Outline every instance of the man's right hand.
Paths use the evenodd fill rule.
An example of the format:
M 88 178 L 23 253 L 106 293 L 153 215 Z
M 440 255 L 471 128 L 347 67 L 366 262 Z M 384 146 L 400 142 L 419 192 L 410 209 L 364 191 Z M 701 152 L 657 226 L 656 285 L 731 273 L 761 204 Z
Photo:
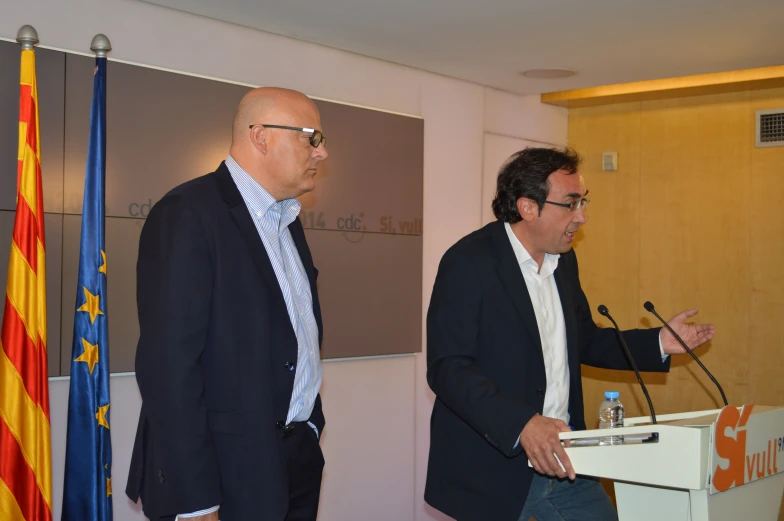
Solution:
M 545 417 L 538 414 L 530 419 L 523 429 L 520 436 L 520 443 L 533 467 L 536 472 L 550 476 L 556 476 L 560 478 L 568 477 L 573 480 L 577 476 L 558 436 L 559 432 L 572 432 L 567 424 L 561 420 Z M 563 466 L 559 465 L 558 459 Z

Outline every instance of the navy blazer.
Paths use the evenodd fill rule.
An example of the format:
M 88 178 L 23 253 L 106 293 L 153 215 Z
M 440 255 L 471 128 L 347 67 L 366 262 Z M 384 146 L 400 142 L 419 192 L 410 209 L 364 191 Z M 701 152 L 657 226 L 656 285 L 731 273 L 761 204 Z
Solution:
M 220 505 L 221 521 L 283 521 L 288 505 L 286 472 L 281 455 L 282 430 L 289 408 L 295 372 L 290 370 L 297 360 L 297 341 L 274 270 L 247 207 L 223 162 L 217 171 L 176 187 L 153 207 L 141 233 L 137 270 L 137 299 L 140 333 L 136 356 L 136 376 L 143 401 L 125 494 L 135 501 L 141 496 L 145 515 L 155 521 Z M 308 276 L 321 345 L 322 325 L 314 265 L 299 218 L 288 226 Z M 322 432 L 325 422 L 318 396 L 310 421 Z
M 502 222 L 496 221 L 463 238 L 446 252 L 440 263 L 427 316 L 427 380 L 436 397 L 431 419 L 431 439 L 425 498 L 430 505 L 461 521 L 517 521 L 522 511 L 533 474 L 522 448 L 516 443 L 525 424 L 537 413 L 542 414 L 547 381 L 539 331 L 532 303 L 520 268 Z M 595 324 L 586 298 L 580 286 L 576 255 L 573 250 L 560 256 L 555 276 L 564 316 L 570 383 L 569 406 L 571 422 L 577 429 L 585 429 L 580 364 L 617 369 L 630 369 L 614 330 L 598 328 Z M 669 371 L 669 361 L 662 363 L 658 340 L 659 329 L 624 331 L 624 336 L 640 369 L 650 371 Z

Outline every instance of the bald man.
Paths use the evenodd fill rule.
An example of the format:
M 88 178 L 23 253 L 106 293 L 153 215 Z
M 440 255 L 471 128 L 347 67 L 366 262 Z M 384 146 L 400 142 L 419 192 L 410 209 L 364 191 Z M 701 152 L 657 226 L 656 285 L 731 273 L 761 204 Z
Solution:
M 320 353 L 322 326 L 316 283 L 317 274 L 298 215 L 301 206 L 295 198 L 314 189 L 318 164 L 328 157 L 317 106 L 303 94 L 285 89 L 261 88 L 249 92 L 241 101 L 234 119 L 232 141 L 228 157 L 215 171 L 174 188 L 153 207 L 142 230 L 137 267 L 137 299 L 140 334 L 136 356 L 136 377 L 143 400 L 126 492 L 134 502 L 141 496 L 144 513 L 150 520 L 247 521 L 303 521 L 316 519 L 324 460 L 318 441 L 325 424 L 319 393 L 322 376 Z

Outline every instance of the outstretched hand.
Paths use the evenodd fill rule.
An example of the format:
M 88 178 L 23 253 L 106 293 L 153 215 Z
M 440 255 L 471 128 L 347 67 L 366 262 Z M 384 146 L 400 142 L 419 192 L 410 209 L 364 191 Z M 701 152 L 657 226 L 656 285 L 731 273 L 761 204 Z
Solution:
M 698 309 L 688 309 L 677 314 L 667 321 L 668 323 L 690 348 L 693 349 L 712 339 L 715 333 L 715 324 L 686 324 L 685 321 L 698 313 Z M 669 354 L 677 354 L 686 352 L 677 340 L 667 328 L 663 328 L 660 337 L 664 353 Z

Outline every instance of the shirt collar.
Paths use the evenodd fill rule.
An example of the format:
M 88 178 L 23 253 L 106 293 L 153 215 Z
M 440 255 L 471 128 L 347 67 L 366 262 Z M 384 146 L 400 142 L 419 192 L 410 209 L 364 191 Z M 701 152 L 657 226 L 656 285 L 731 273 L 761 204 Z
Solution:
M 300 212 L 301 208 L 301 203 L 295 199 L 289 199 L 278 201 L 268 192 L 229 155 L 224 161 L 249 210 L 254 217 L 260 217 L 267 214 L 271 209 L 280 213 L 280 229 L 286 227 L 294 221 Z
M 509 223 L 505 222 L 504 227 L 514 252 L 517 261 L 520 266 L 528 266 L 536 273 L 545 278 L 553 274 L 558 265 L 559 254 L 552 254 L 546 253 L 541 270 L 536 262 L 531 256 L 514 233 Z

